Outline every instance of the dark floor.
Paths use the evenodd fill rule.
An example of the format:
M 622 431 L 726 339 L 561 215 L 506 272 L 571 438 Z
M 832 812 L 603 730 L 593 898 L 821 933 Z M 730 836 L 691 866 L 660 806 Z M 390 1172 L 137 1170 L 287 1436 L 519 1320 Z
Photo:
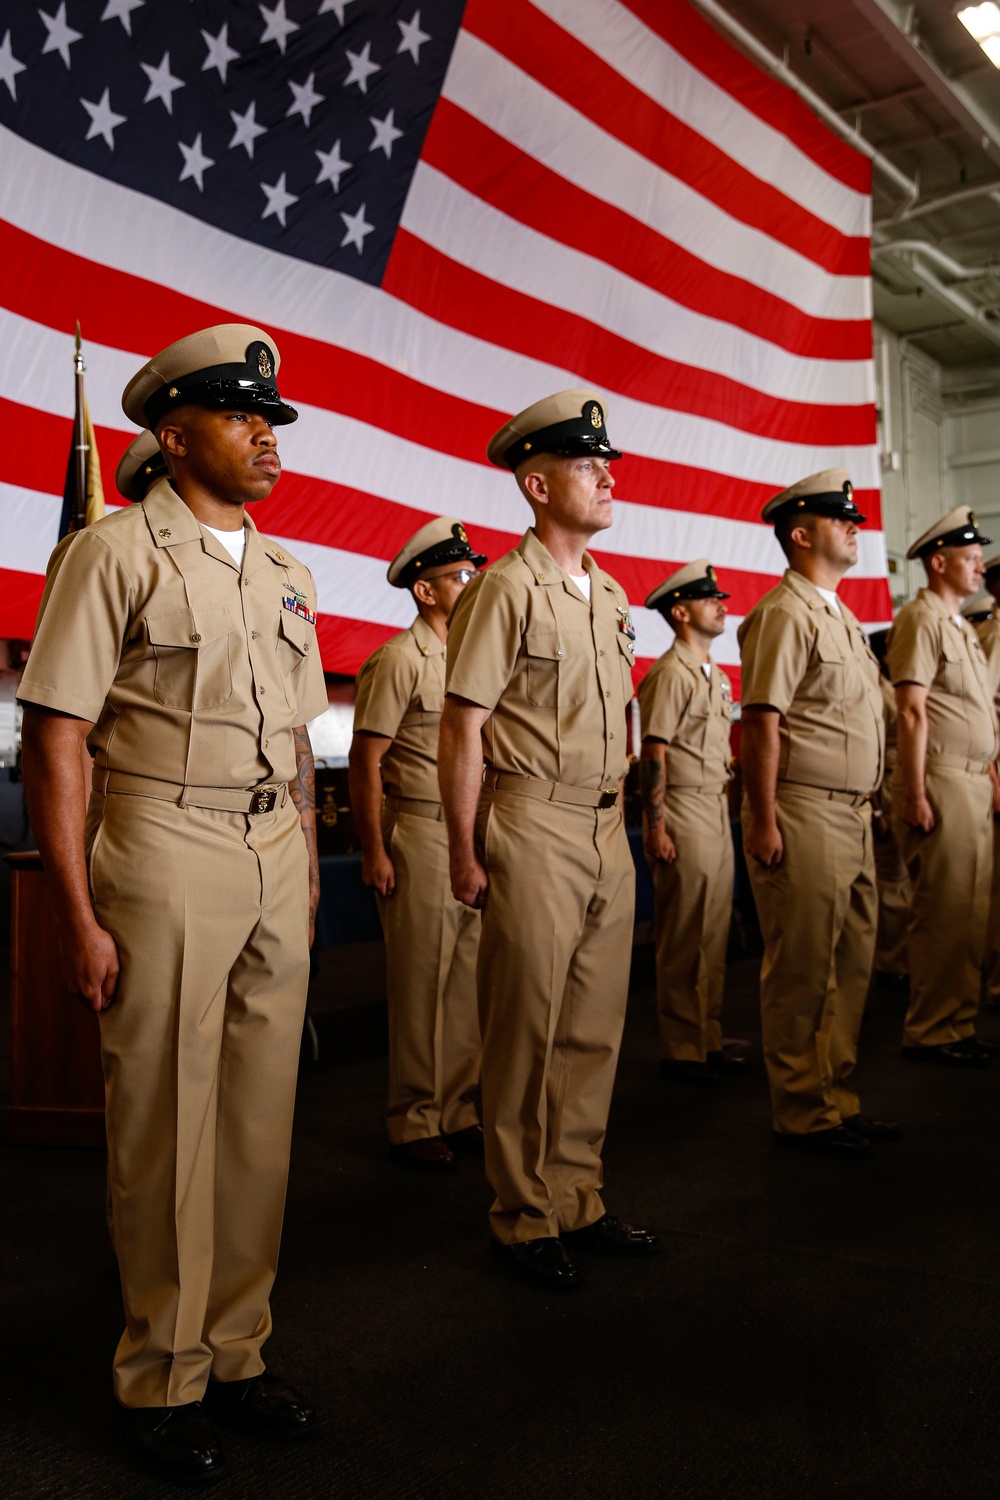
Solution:
M 865 1107 L 902 1120 L 906 1139 L 864 1164 L 826 1162 L 772 1149 L 762 1072 L 717 1091 L 687 1091 L 660 1081 L 649 988 L 634 991 L 606 1152 L 608 1204 L 663 1232 L 665 1253 L 645 1263 L 586 1262 L 589 1286 L 577 1296 L 554 1300 L 505 1279 L 485 1253 L 485 1189 L 474 1163 L 448 1181 L 409 1176 L 387 1162 L 380 1121 L 385 1059 L 345 1056 L 329 1017 L 321 1019 L 322 1059 L 303 1068 L 284 1248 L 268 1360 L 311 1393 L 324 1414 L 323 1434 L 304 1451 L 275 1450 L 230 1438 L 231 1475 L 214 1492 L 223 1497 L 369 1497 L 373 1500 L 713 1500 L 717 1497 L 871 1500 L 1000 1497 L 998 1330 L 1000 1323 L 1000 1069 L 969 1075 L 927 1070 L 898 1061 L 900 1001 L 876 994 L 864 1029 L 861 1074 Z M 134 1471 L 123 1454 L 109 1392 L 109 1364 L 121 1317 L 103 1221 L 103 1158 L 99 1153 L 7 1149 L 0 1160 L 7 1225 L 0 1257 L 4 1321 L 0 1493 L 12 1499 L 164 1496 L 173 1492 Z M 733 966 L 727 1031 L 757 1037 L 755 964 Z

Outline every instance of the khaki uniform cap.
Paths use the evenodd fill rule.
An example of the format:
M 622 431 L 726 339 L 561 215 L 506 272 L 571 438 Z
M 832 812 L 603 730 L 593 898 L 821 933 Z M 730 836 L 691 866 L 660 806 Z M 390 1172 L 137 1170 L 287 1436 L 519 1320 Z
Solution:
M 829 515 L 853 520 L 862 525 L 866 518 L 853 502 L 853 487 L 846 469 L 831 468 L 804 478 L 771 498 L 762 509 L 761 518 L 773 524 L 786 515 L 795 512 Z
M 946 546 L 966 546 L 977 542 L 987 544 L 993 540 L 980 532 L 974 512 L 967 506 L 959 506 L 948 512 L 937 521 L 911 545 L 906 554 L 908 561 L 922 558 Z
M 296 421 L 298 412 L 281 401 L 275 382 L 281 356 L 267 332 L 253 325 L 223 323 L 182 337 L 149 360 L 129 381 L 122 396 L 123 412 L 138 426 L 152 427 L 172 407 L 192 403 L 222 409 L 260 410 L 276 426 Z
M 428 569 L 453 561 L 466 561 L 475 569 L 483 567 L 488 561 L 486 556 L 473 551 L 463 524 L 456 517 L 439 517 L 423 526 L 409 539 L 391 562 L 387 571 L 388 582 L 395 587 L 408 588 Z
M 600 392 L 584 388 L 574 388 L 543 398 L 508 420 L 492 437 L 487 448 L 487 459 L 496 466 L 513 470 L 525 459 L 544 452 L 567 456 L 596 456 L 611 459 L 621 459 L 622 453 L 611 446 L 606 432 L 607 400 Z
M 703 557 L 683 566 L 651 592 L 645 601 L 645 608 L 658 608 L 666 612 L 676 603 L 692 598 L 729 598 L 729 594 L 719 588 L 716 571 L 707 558 Z
M 169 474 L 157 438 L 147 429 L 131 442 L 119 461 L 115 475 L 115 484 L 120 494 L 125 498 L 134 502 L 141 501 L 152 484 Z

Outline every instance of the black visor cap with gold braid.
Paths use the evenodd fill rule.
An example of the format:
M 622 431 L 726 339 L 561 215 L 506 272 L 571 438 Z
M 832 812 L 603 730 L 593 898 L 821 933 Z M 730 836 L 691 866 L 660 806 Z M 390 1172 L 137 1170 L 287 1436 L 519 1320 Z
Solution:
M 774 509 L 767 518 L 771 524 L 795 514 L 806 513 L 852 521 L 860 525 L 868 519 L 853 502 L 853 491 L 848 485 L 844 490 L 810 495 L 789 499 L 785 504 Z
M 594 401 L 580 416 L 552 424 L 515 441 L 503 454 L 503 462 L 513 471 L 525 460 L 540 452 L 569 457 L 598 457 L 610 460 L 617 460 L 623 457 L 622 452 L 612 447 L 609 442 L 600 406 Z
M 286 425 L 298 420 L 298 411 L 282 401 L 276 386 L 271 352 L 263 342 L 254 342 L 247 347 L 245 362 L 219 365 L 195 371 L 161 386 L 147 401 L 144 409 L 151 429 L 169 410 L 182 405 L 193 404 L 220 410 L 239 410 L 259 412 L 273 425 Z
M 457 525 L 452 527 L 452 536 L 436 543 L 411 560 L 398 576 L 398 585 L 408 588 L 431 569 L 439 567 L 451 562 L 463 562 L 475 570 L 484 567 L 489 559 L 484 555 L 474 553 L 463 526 Z

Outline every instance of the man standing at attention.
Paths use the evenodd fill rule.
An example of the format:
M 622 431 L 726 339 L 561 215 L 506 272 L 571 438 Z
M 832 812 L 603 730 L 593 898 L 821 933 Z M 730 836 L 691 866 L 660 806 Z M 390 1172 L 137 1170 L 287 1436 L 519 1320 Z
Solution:
M 898 757 L 892 792 L 893 819 L 912 882 L 908 936 L 910 987 L 901 1054 L 908 1060 L 965 1068 L 987 1066 L 1000 1047 L 975 1038 L 990 895 L 993 851 L 992 808 L 998 734 L 993 675 L 977 633 L 959 612 L 963 600 L 979 591 L 984 572 L 981 543 L 991 540 L 981 534 L 971 509 L 962 505 L 941 518 L 911 546 L 906 557 L 922 561 L 928 583 L 897 615 L 888 643 L 888 661 L 897 701 Z
M 461 521 L 442 516 L 419 529 L 388 567 L 388 583 L 411 592 L 418 614 L 411 626 L 382 645 L 360 668 L 350 760 L 351 803 L 362 842 L 364 882 L 375 889 L 386 942 L 389 1024 L 389 1091 L 387 1115 L 392 1154 L 401 1164 L 428 1172 L 448 1172 L 456 1167 L 455 1149 L 483 1151 L 477 1104 L 480 1044 L 475 975 L 481 915 L 451 895 L 447 839 L 437 778 L 438 733 L 444 694 L 447 623 L 452 607 L 486 557 L 473 552 Z
M 1000 1010 L 1000 809 L 996 786 L 994 786 L 993 821 L 993 868 L 986 943 L 983 966 L 984 1002 L 992 1011 Z M 1000 714 L 1000 620 L 997 616 L 997 602 L 1000 598 L 1000 556 L 996 555 L 984 561 L 984 583 L 994 606 L 973 622 L 989 665 L 994 688 L 994 704 Z
M 770 1084 L 775 1143 L 848 1159 L 868 1157 L 871 1141 L 892 1140 L 899 1134 L 896 1124 L 862 1116 L 853 1083 L 858 1034 L 870 979 L 876 933 L 877 905 L 870 799 L 883 771 L 884 729 L 877 663 L 857 620 L 837 596 L 838 585 L 857 559 L 859 526 L 867 519 L 854 504 L 847 472 L 834 468 L 806 478 L 767 501 L 761 516 L 772 524 L 789 565 L 780 583 L 752 608 L 739 629 L 743 669 L 742 759 L 744 778 L 743 834 L 747 864 L 765 944 L 760 980 L 764 1055 Z
M 725 629 L 726 597 L 707 557 L 684 566 L 652 592 L 644 603 L 660 612 L 675 632 L 675 643 L 652 667 L 639 687 L 642 730 L 641 769 L 645 851 L 654 879 L 657 1004 L 664 1076 L 703 1086 L 718 1084 L 724 1072 L 746 1071 L 745 1059 L 724 1053 L 720 1021 L 733 893 L 734 857 L 726 788 L 732 775 L 730 738 L 732 698 L 729 680 L 711 660 L 710 647 Z
M 446 704 L 441 723 L 439 772 L 449 835 L 452 888 L 459 900 L 484 912 L 477 981 L 483 1030 L 482 1093 L 487 1176 L 496 1196 L 490 1214 L 493 1251 L 513 1275 L 549 1290 L 571 1289 L 581 1281 L 574 1250 L 632 1257 L 659 1249 L 655 1236 L 604 1212 L 601 1155 L 626 1006 L 634 913 L 634 870 L 624 828 L 620 787 L 626 768 L 626 706 L 632 697 L 633 632 L 625 594 L 585 551 L 589 539 L 612 523 L 610 462 L 621 457 L 606 437 L 604 397 L 588 390 L 569 390 L 540 401 L 507 422 L 488 443 L 489 461 L 512 472 L 535 517 L 517 548 L 471 582 L 456 604 L 449 630 Z
M 307 1400 L 264 1368 L 260 1350 L 271 1330 L 269 1296 L 277 1262 L 318 879 L 312 758 L 306 723 L 326 710 L 327 698 L 316 641 L 315 587 L 307 568 L 257 531 L 244 506 L 269 496 L 281 472 L 273 427 L 296 420 L 275 387 L 279 356 L 267 333 L 248 325 L 221 325 L 186 337 L 161 352 L 132 378 L 122 398 L 126 416 L 154 432 L 170 478 L 155 478 L 144 499 L 90 526 L 56 552 L 20 692 L 24 708 L 24 774 L 32 821 L 52 892 L 68 987 L 100 1016 L 105 1079 L 110 1198 L 127 1324 L 114 1359 L 114 1388 L 141 1463 L 167 1481 L 206 1482 L 222 1476 L 225 1462 L 211 1417 L 265 1438 L 308 1436 L 317 1420 Z M 94 759 L 93 794 L 85 809 L 81 751 L 85 740 Z

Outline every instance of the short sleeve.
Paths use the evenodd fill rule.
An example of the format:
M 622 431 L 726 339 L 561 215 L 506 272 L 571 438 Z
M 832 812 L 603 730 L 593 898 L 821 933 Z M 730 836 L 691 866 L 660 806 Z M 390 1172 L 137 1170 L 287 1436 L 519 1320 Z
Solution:
M 446 691 L 492 711 L 513 677 L 526 626 L 526 616 L 517 586 L 505 574 L 486 572 L 476 577 L 468 584 L 456 604 L 449 623 L 446 678 Z
M 417 677 L 417 663 L 404 651 L 383 645 L 361 667 L 357 676 L 357 697 L 355 707 L 354 732 L 365 732 L 395 739 L 412 699 Z
M 654 738 L 669 744 L 675 739 L 683 716 L 692 696 L 691 685 L 680 672 L 665 667 L 658 671 L 654 668 L 641 683 L 638 691 L 641 721 L 642 738 Z
M 94 724 L 100 717 L 118 671 L 132 613 L 133 589 L 122 563 L 99 532 L 86 529 L 56 548 L 50 561 L 33 644 L 17 695 L 20 702 L 51 708 Z
M 929 689 L 937 675 L 940 653 L 939 624 L 922 608 L 902 611 L 890 633 L 887 646 L 887 660 L 893 685 L 912 683 Z
M 326 712 L 329 706 L 329 702 L 318 643 L 314 640 L 312 648 L 293 674 L 296 694 L 296 714 L 292 727 L 299 728 L 311 722 Z M 306 595 L 309 606 L 314 612 L 317 608 L 317 592 L 312 574 L 305 570 L 307 579 Z
M 742 642 L 742 679 L 741 700 L 744 708 L 769 707 L 786 716 L 800 684 L 807 673 L 812 646 L 811 634 L 804 624 L 786 609 L 766 607 L 748 619 L 748 626 Z

